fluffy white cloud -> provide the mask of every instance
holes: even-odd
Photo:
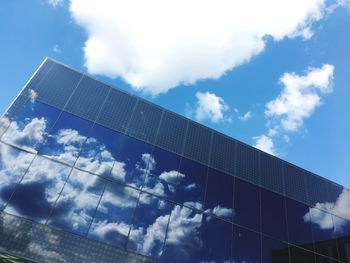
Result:
[[[219,217],[227,217],[227,218],[231,217],[233,213],[233,209],[222,207],[219,205],[217,206],[212,209],[212,213]]]
[[[172,171],[166,172],[167,171],[162,172],[160,176],[158,177],[168,183],[175,184],[177,184],[181,182],[181,181],[185,176],[185,174],[179,172],[174,170],[170,170]]]
[[[262,135],[254,137],[253,138],[255,141],[255,145],[253,146],[263,151],[273,155],[277,155],[276,154],[274,146],[274,143],[271,137],[270,137],[266,135],[262,134]]]
[[[64,1],[62,0],[47,0],[48,4],[49,4],[55,8],[63,5]]]
[[[309,118],[317,106],[318,107],[321,103],[321,94],[332,92],[332,85],[334,66],[332,65],[326,64],[319,68],[310,68],[306,75],[300,76],[294,73],[284,73],[279,82],[283,85],[283,89],[277,98],[267,103],[265,113],[267,117],[274,117],[280,119],[280,127],[287,131],[296,131],[302,126],[305,119]]]
[[[203,92],[197,92],[196,94],[197,100],[197,104],[195,112],[195,118],[200,121],[205,120],[209,120],[213,122],[221,122],[219,121],[230,120],[224,116],[224,114],[229,108],[225,103],[223,99],[213,93],[207,92],[201,93]]]
[[[145,1],[91,0],[71,0],[70,10],[75,22],[87,32],[87,38],[84,48],[85,64],[90,73],[106,75],[110,77],[120,76],[137,90],[142,90],[155,95],[166,92],[181,83],[186,84],[192,84],[201,79],[216,79],[235,67],[248,61],[264,49],[266,36],[271,36],[276,42],[286,37],[302,37],[308,40],[312,35],[312,24],[324,17],[326,5],[324,0],[312,0],[280,1],[276,0],[260,1],[255,0],[241,1],[220,0],[216,2],[203,0],[165,2],[158,0]]]
[[[6,117],[1,117],[0,120],[0,138],[9,126],[10,124],[10,120]]]

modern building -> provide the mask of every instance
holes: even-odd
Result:
[[[137,97],[126,93],[50,59],[46,59],[28,82],[0,120],[0,243],[1,259],[22,262],[148,262],[193,263],[197,262],[296,263],[350,262],[350,191],[337,184]]]

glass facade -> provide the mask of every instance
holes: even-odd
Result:
[[[350,262],[350,190],[180,116],[86,76],[47,58],[0,120],[0,256],[22,258],[23,262],[199,262],[250,262],[283,263]]]

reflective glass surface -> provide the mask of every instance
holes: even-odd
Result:
[[[134,216],[133,222],[129,237],[127,248],[138,253],[156,258],[159,258],[161,255],[166,235],[166,231],[170,214],[173,208],[173,204],[146,193],[141,193],[140,200]]]
[[[285,202],[284,197],[280,195],[262,188],[261,189],[261,226],[262,232],[275,238],[285,241],[287,241],[287,230],[286,221]]]
[[[315,257],[314,253],[300,248],[298,247],[291,246],[289,247],[290,257],[290,263],[314,263],[315,261]]]
[[[37,156],[31,165],[28,171],[17,187],[6,208],[5,211],[12,214],[17,215],[37,221],[41,223],[45,223],[62,189],[71,170],[72,169],[66,166],[49,160],[42,157]]]
[[[131,186],[140,188],[143,185],[145,176],[155,167],[152,164],[154,160],[151,154],[152,152],[152,146],[127,136],[117,133],[114,139],[114,143],[119,146],[113,149],[113,154],[115,154],[116,161],[113,165],[111,176],[112,179],[131,185]]]
[[[288,263],[289,261],[289,253],[288,244],[263,236],[262,237],[262,258],[261,262],[264,263]]]
[[[105,184],[104,180],[88,173],[73,169],[73,170],[58,200],[49,220],[49,224],[55,227],[59,228],[79,234],[85,235],[89,227],[96,210],[101,195]]]
[[[260,263],[261,253],[261,245],[260,234],[255,233],[246,229],[234,225],[233,230],[233,243],[232,248],[233,252],[233,262],[241,262]]]
[[[241,225],[245,226],[257,231],[260,231],[260,198],[259,187],[258,187],[247,182],[241,180],[235,177],[234,204],[234,222]]]
[[[199,237],[201,223],[202,219],[202,215],[195,212],[191,209],[182,206],[176,205],[173,210],[171,214],[164,250],[161,259],[167,262],[172,263],[176,263],[180,262],[185,263],[192,263],[198,261],[199,254],[200,236]]]
[[[27,170],[30,164],[34,157],[34,155],[21,151],[7,145],[0,143],[0,210],[2,210],[7,202],[10,198],[17,184],[21,179]]]
[[[345,262],[350,262],[350,221],[347,220],[336,216],[331,216],[333,217],[334,229],[334,236],[336,239],[338,248],[339,258],[341,260]]]
[[[209,169],[206,195],[205,206],[207,212],[212,213],[221,218],[232,221],[233,213],[233,199],[234,181],[234,177],[218,171],[213,169]]]
[[[114,183],[109,183],[106,187],[96,213],[95,217],[88,234],[88,237],[110,244],[114,246],[123,247],[125,246],[136,204],[139,196],[139,191],[136,190],[129,187],[125,187]]]
[[[56,121],[60,113],[60,111],[54,108],[41,103],[34,100],[29,100],[25,106],[13,120],[7,130],[3,135],[1,139],[5,142],[16,146],[25,150],[33,152],[37,152],[39,148],[45,141],[48,132],[53,125]]]
[[[289,242],[298,246],[300,246],[306,249],[313,251],[313,241],[311,227],[309,209],[307,206],[291,199],[286,198],[286,206],[289,237]]]
[[[180,160],[179,156],[166,151],[159,148],[155,147],[152,153],[148,166],[149,174],[148,172],[145,181],[144,190],[153,194],[165,197],[168,199],[173,199],[174,197],[176,186],[180,183],[184,176],[183,174],[179,174],[178,171]]]
[[[92,122],[87,121],[77,117],[67,112],[63,112],[58,120],[52,129],[49,133],[47,139],[40,149],[39,154],[43,155],[56,160],[66,163],[70,165],[74,165],[79,154],[80,149],[82,145],[87,139],[88,134],[92,126]]]
[[[187,206],[194,207],[198,207],[202,208],[204,203],[204,198],[207,180],[207,167],[198,163],[185,158],[182,158],[179,172],[181,179],[176,191],[176,201],[182,204],[186,204]]]
[[[321,254],[337,259],[338,257],[336,242],[334,232],[334,227],[333,222],[332,215],[325,212],[316,208],[310,208],[309,212],[312,225],[312,230],[313,234],[315,251],[320,254]]]
[[[231,261],[231,255],[232,233],[232,224],[216,218],[207,214],[203,219],[201,230],[201,241],[200,262],[222,262],[222,263]]]

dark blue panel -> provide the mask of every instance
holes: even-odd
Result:
[[[117,133],[115,134],[114,143],[118,146],[112,150],[116,160],[113,166],[111,177],[112,179],[131,185],[131,186],[140,188],[143,185],[145,176],[149,173],[149,163],[152,163],[152,146],[140,141],[124,135]]]
[[[285,201],[284,197],[276,193],[269,191],[265,189],[261,188],[261,215],[262,219],[261,222],[261,226],[262,232],[275,238],[285,241],[287,241],[287,231],[286,220]]]
[[[329,196],[329,202],[328,206],[330,211],[335,214],[342,217],[346,218],[350,220],[350,215],[348,211],[348,209],[339,209],[340,204],[344,202],[347,202],[347,200],[350,200],[350,195],[348,190],[342,186],[337,184],[330,181],[327,183],[327,187]]]
[[[189,160],[185,158],[182,158],[179,172],[180,172],[181,181],[177,188],[176,195],[176,201],[187,206],[199,208],[203,209],[207,178],[207,167],[196,162]]]
[[[160,196],[165,197],[168,199],[173,199],[174,197],[176,186],[180,183],[183,178],[183,175],[178,173],[180,158],[179,156],[161,149],[157,147],[155,147],[152,153],[148,166],[148,172],[143,190],[154,194]]]
[[[95,121],[100,110],[109,92],[110,87],[100,82],[88,77],[84,77],[75,90],[73,94],[64,109],[65,110],[72,113],[89,120]]]
[[[19,95],[11,105],[10,107],[5,114],[6,117],[10,120],[11,120],[15,119],[17,115],[23,108],[26,104],[28,100],[30,100],[29,98],[22,95]],[[1,133],[0,131],[0,135],[1,137]]]
[[[48,222],[53,226],[68,231],[82,235],[86,234],[91,223],[103,190],[104,189],[105,181],[99,177],[74,169],[73,170],[60,196]]]
[[[39,154],[43,155],[56,160],[66,163],[70,165],[74,165],[79,154],[80,149],[83,144],[87,139],[90,131],[92,127],[93,123],[80,118],[67,112],[63,112],[58,120],[54,126],[49,133],[47,139],[40,149]]]
[[[70,168],[58,163],[49,160],[42,157],[36,157],[23,179],[17,187],[6,208],[5,211],[12,214],[28,218],[41,223],[45,223],[62,189],[71,170]]]
[[[260,231],[260,196],[259,187],[255,185],[248,183],[237,178],[235,179],[234,202],[234,222],[241,225],[248,227],[257,231]]]
[[[130,250],[155,258],[159,258],[161,255],[166,235],[166,230],[168,223],[170,214],[173,208],[173,204],[149,194],[148,193],[141,194],[139,203],[135,213],[127,247]]]
[[[334,237],[336,238],[337,242],[338,249],[339,255],[339,259],[345,262],[350,262],[350,232],[350,221],[347,220],[336,216],[332,216],[334,225]]]
[[[337,263],[340,261],[332,259],[327,257],[316,254],[315,255],[316,259],[316,263]]]
[[[313,242],[311,226],[310,220],[309,207],[303,204],[288,198],[286,198],[286,204],[287,218],[289,234],[289,242],[295,245],[300,246],[304,248],[312,251],[314,250],[313,246]]]
[[[282,169],[283,161],[266,153],[262,152],[260,152],[260,156],[261,178],[261,186],[274,191],[281,194],[284,194],[283,177],[283,171]]]
[[[236,142],[232,139],[228,137],[221,134],[215,133],[213,133],[213,140],[210,158],[210,165],[214,168],[221,170],[233,175],[235,171],[235,152]]]
[[[237,142],[237,147],[236,145],[237,150],[236,157],[236,176],[244,179],[257,185],[260,185],[259,159],[259,151],[258,151],[252,147],[242,144]]]
[[[2,141],[3,141],[21,148],[29,151],[36,152],[41,145],[45,140],[47,133],[56,121],[60,113],[60,111],[54,108],[38,102],[29,100],[25,106],[13,120],[10,125],[6,132],[2,135]]]
[[[130,125],[127,132],[129,135],[147,142],[154,143],[158,128],[161,118],[162,110],[156,106],[141,100],[139,100],[133,113]]]
[[[195,212],[191,209],[177,205],[173,209],[171,215],[164,250],[161,259],[168,263],[192,263],[198,261],[199,254],[199,250],[200,238],[199,236],[201,223],[202,219],[202,215]]]
[[[48,59],[47,58],[30,80],[27,84],[22,94],[26,96],[30,95],[30,90],[36,91],[38,88],[38,86],[42,80],[43,80],[54,64],[54,63],[52,60]]]
[[[200,162],[206,164],[209,162],[209,157],[211,142],[212,131],[205,127],[193,122],[189,122],[187,132],[184,149],[183,155],[189,158]]]
[[[158,132],[156,140],[156,145],[164,148],[176,153],[181,154],[182,152],[186,131],[188,120],[182,117],[168,111],[164,111]]]
[[[264,263],[288,263],[289,261],[289,253],[288,244],[263,236],[262,237],[262,258],[261,262]]]
[[[233,199],[234,181],[234,177],[230,175],[223,173],[213,169],[209,169],[206,195],[205,204],[205,208],[211,213],[215,214],[215,215],[224,219],[232,221],[233,213]]]
[[[38,95],[38,100],[42,101],[50,105],[57,107],[61,109],[65,106],[71,95],[78,84],[82,77],[82,74],[72,70],[66,67],[59,64],[55,64],[50,70],[44,79],[38,83],[36,91]]]
[[[310,208],[310,212],[314,242],[315,251],[320,254],[334,258],[338,258],[337,248],[336,243],[334,232],[334,227],[332,217],[332,215],[316,208]]]
[[[200,262],[231,262],[231,255],[232,233],[232,224],[221,220],[211,216],[204,216],[202,225],[201,230],[201,243]]]
[[[241,262],[260,263],[261,253],[261,239],[259,234],[237,226],[234,226],[233,231],[233,262]]]
[[[112,183],[108,184],[100,202],[93,222],[89,231],[88,237],[100,241],[119,247],[125,247],[129,230],[136,205],[139,195],[138,191],[128,187],[125,187]]]
[[[125,132],[128,124],[131,118],[132,113],[137,99],[132,96],[112,88],[106,100],[98,118],[96,122],[105,126],[113,129],[118,131]]]
[[[290,255],[290,263],[314,263],[315,261],[315,257],[314,253],[297,247],[291,246],[289,247]]]
[[[7,202],[11,196],[17,184],[21,179],[27,170],[30,164],[34,157],[34,155],[23,152],[2,143],[0,143],[0,211],[2,210]]]
[[[318,203],[325,203],[329,201],[329,196],[328,192],[327,183],[328,181],[320,177],[309,172],[305,172],[306,177],[307,181],[307,189],[308,193],[309,205],[312,206],[316,205]]]
[[[284,163],[284,170],[285,186],[286,196],[290,197],[301,202],[307,203],[308,200],[307,195],[306,184],[306,180],[304,171],[297,167],[292,165],[285,162]]]

